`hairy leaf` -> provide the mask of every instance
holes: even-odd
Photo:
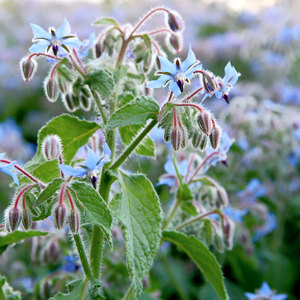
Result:
[[[119,25],[117,21],[111,18],[101,17],[103,18],[100,18],[92,24],[95,25],[108,25],[119,26]]]
[[[40,205],[42,203],[47,200],[52,196],[53,196],[55,192],[59,190],[61,186],[64,181],[64,180],[59,178],[54,180],[47,186],[47,187],[39,196],[36,202],[36,206]]]
[[[228,297],[225,287],[222,272],[219,264],[215,257],[203,243],[194,236],[187,236],[181,233],[174,231],[164,231],[163,236],[164,240],[169,241],[173,243],[179,247],[183,251],[193,260],[204,275],[214,288],[220,297],[220,298],[225,300],[229,298]]]

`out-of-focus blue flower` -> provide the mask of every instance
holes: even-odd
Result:
[[[295,41],[299,40],[300,36],[300,29],[296,26],[284,26],[279,33],[278,37],[280,42],[286,45],[288,45],[294,41]]]
[[[150,88],[159,88],[169,84],[169,89],[173,92],[175,97],[178,97],[183,91],[184,84],[186,83],[190,84],[190,80],[194,76],[193,72],[197,70],[201,70],[202,66],[198,64],[201,63],[196,59],[195,55],[190,46],[186,60],[181,63],[179,59],[175,59],[175,63],[172,63],[167,59],[161,56],[159,56],[161,67],[159,72],[156,73],[161,76],[156,80],[148,82],[147,87]]]
[[[88,40],[82,42],[80,47],[79,50],[79,55],[81,58],[85,58],[88,54],[89,53],[89,49],[94,46],[95,41],[96,37],[95,33],[90,34],[90,35]]]
[[[287,295],[283,294],[280,294],[276,295],[274,291],[269,287],[268,283],[264,282],[258,291],[257,289],[255,294],[246,292],[245,295],[249,300],[264,300],[262,299],[271,300],[283,300],[287,299]]]
[[[270,233],[277,227],[277,223],[276,216],[272,213],[268,213],[267,219],[263,225],[258,228],[257,229],[253,237],[253,241],[255,242],[257,241],[266,235]]]
[[[58,52],[61,47],[69,53],[72,48],[80,46],[80,42],[75,35],[71,34],[71,28],[69,23],[65,17],[63,25],[56,30],[53,28],[49,28],[49,32],[46,31],[41,27],[35,24],[31,24],[32,29],[34,37],[33,42],[37,42],[30,47],[29,51],[35,53],[39,53],[48,52],[51,48],[55,56],[57,56]]]
[[[108,143],[104,143],[104,155],[100,156],[100,157],[93,151],[87,146],[86,147],[88,154],[87,152],[87,157],[85,163],[78,168],[74,168],[68,165],[59,164],[59,166],[60,170],[65,174],[63,175],[70,176],[81,177],[88,176],[90,180],[93,184],[95,187],[97,178],[97,174],[100,168],[102,168],[104,164],[110,161],[111,152],[107,144]]]
[[[208,158],[204,168],[204,174],[212,165],[215,166],[220,161],[224,162],[226,165],[227,155],[227,154],[234,141],[234,139],[230,138],[229,134],[227,132],[223,132],[220,145],[218,149],[216,150],[209,146],[206,151],[206,154]]]
[[[238,80],[238,79],[241,74],[236,71],[235,67],[231,65],[231,61],[230,63],[229,61],[225,67],[225,75],[221,81],[219,83],[218,81],[219,87],[220,88],[215,91],[215,95],[217,98],[221,98],[222,96],[227,102],[228,100],[229,93],[233,86]]]
[[[165,174],[161,176],[157,185],[167,185],[171,187],[175,186],[177,181],[177,177],[174,165],[172,159],[170,155],[168,155],[168,157],[167,161],[164,166],[164,168],[167,174]],[[178,173],[183,176],[186,174],[187,170],[188,164],[187,160],[183,160],[177,165]]]
[[[16,286],[20,285],[27,291],[32,291],[34,284],[34,279],[30,277],[23,277],[18,279],[13,282],[15,287]]]
[[[236,209],[231,206],[227,206],[223,211],[227,216],[233,220],[233,221],[242,223],[243,221],[243,216],[247,214],[250,211],[247,209]]]
[[[267,194],[267,190],[265,186],[263,185],[259,179],[255,178],[252,178],[247,185],[246,189],[237,193],[237,196],[241,198],[243,201],[252,203],[256,201],[258,197],[262,197],[266,195]]]
[[[11,176],[15,183],[19,186],[19,182],[16,174],[13,172],[14,168],[15,162],[11,162],[10,164],[0,165],[0,172],[4,173],[10,176]],[[5,153],[0,153],[0,159],[4,159]]]
[[[243,138],[239,138],[237,141],[237,144],[241,150],[245,151],[249,146],[249,144],[247,140],[248,139]]]
[[[296,128],[294,134],[295,138],[300,142],[300,122],[298,122],[298,125],[297,123]]]
[[[64,257],[65,261],[65,263],[63,267],[63,270],[66,272],[72,273],[76,271],[81,268],[81,266],[79,262],[79,258],[77,257],[67,255],[67,256]]]

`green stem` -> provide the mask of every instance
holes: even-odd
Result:
[[[83,244],[81,238],[79,234],[73,234],[73,236],[76,246],[80,259],[85,275],[88,280],[91,280],[93,276],[92,275],[92,274],[88,261]]]
[[[94,224],[92,235],[92,241],[90,251],[90,262],[94,278],[100,278],[100,271],[102,259],[103,245],[103,234],[99,226],[95,225]]]
[[[134,298],[133,291],[133,287],[134,286],[130,285],[127,291],[126,292],[126,293],[122,299],[123,300],[132,300]]]
[[[99,96],[97,93],[98,92],[92,91],[92,94],[98,109],[100,113],[104,124],[106,124],[107,120],[107,118],[102,106]]]
[[[167,229],[167,228],[173,217],[179,206],[181,202],[177,197],[170,211],[163,227],[163,230]]]
[[[152,120],[144,129],[138,136],[128,147],[121,155],[113,164],[110,168],[113,169],[115,169],[122,165],[122,164],[128,157],[133,151],[152,129],[157,123],[157,120]]]
[[[122,63],[124,56],[126,52],[127,47],[130,41],[131,41],[131,37],[130,37],[126,40],[127,39],[123,39],[123,41],[119,54],[116,64],[116,69],[119,69]]]

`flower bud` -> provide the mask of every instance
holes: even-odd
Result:
[[[212,128],[212,123],[211,114],[206,111],[201,111],[203,112],[200,112],[197,118],[197,122],[201,130],[208,136],[210,135]]]
[[[168,36],[167,37],[168,41],[167,39],[168,45],[169,43],[171,47],[179,54],[182,48],[182,40],[180,35],[176,34],[172,34]]]
[[[50,102],[55,102],[58,98],[59,92],[57,82],[55,78],[54,77],[50,77],[45,79],[44,84],[45,94],[47,98]]]
[[[167,142],[170,140],[171,134],[171,128],[168,126],[169,127],[165,128],[164,135],[164,141]]]
[[[159,57],[160,56],[156,56],[156,62],[158,69],[161,69],[161,65]]]
[[[51,286],[49,280],[45,279],[47,280],[45,280],[40,283],[39,290],[39,295],[41,299],[49,299],[51,296]]]
[[[19,226],[20,223],[22,219],[22,214],[21,210],[16,207],[15,207],[11,209],[10,210],[8,214],[8,221],[10,229],[12,232],[16,230]]]
[[[66,209],[65,205],[61,204],[56,207],[54,212],[55,218],[54,217],[55,223],[55,225],[57,229],[62,229],[65,223],[67,213],[67,209]]]
[[[223,229],[225,241],[225,245],[227,249],[227,250],[231,250],[233,246],[233,240],[235,228],[235,223],[231,220],[227,218],[225,220]]]
[[[75,234],[77,234],[79,232],[80,226],[80,215],[78,211],[76,210],[71,210],[69,218],[69,224],[71,231]]]
[[[58,80],[57,78],[59,90],[63,93],[66,93],[68,90],[68,84],[66,79],[62,76],[58,76]]]
[[[144,73],[146,73],[151,69],[152,63],[152,53],[150,51],[146,51],[148,52],[144,55],[143,65],[143,69]]]
[[[215,187],[217,188],[217,192],[219,199],[219,203],[224,207],[228,206],[229,202],[228,200],[228,196],[226,191],[222,186],[218,185]]]
[[[63,98],[63,102],[66,108],[69,112],[73,112],[77,109],[76,108],[73,102],[72,95],[71,93],[66,93],[68,94],[65,94]]]
[[[220,143],[221,137],[221,128],[218,126],[214,126],[211,133],[210,138],[210,142],[213,149],[217,149]]]
[[[22,224],[24,229],[26,230],[30,230],[32,226],[32,220],[31,211],[30,213],[29,209],[23,209],[22,216]]]
[[[79,98],[80,106],[83,110],[88,111],[90,110],[91,106],[91,102],[90,98],[85,96],[86,95],[81,94]]]
[[[58,243],[56,239],[53,239],[47,246],[46,253],[47,259],[45,259],[49,262],[58,262],[58,261],[60,257],[60,251]]]
[[[169,12],[168,14],[168,18],[167,22],[171,30],[175,32],[181,31],[183,28],[183,23],[181,19],[177,14],[173,12]]]
[[[208,138],[207,136],[203,134],[200,141],[199,147],[201,151],[204,151],[206,148],[208,144]]]
[[[45,137],[42,143],[42,153],[43,155],[46,160],[51,160],[59,158],[59,157],[62,153],[62,149],[61,140],[57,135],[49,135]]]
[[[192,137],[192,144],[194,148],[198,148],[200,146],[200,142],[202,137],[202,132],[200,131],[194,131]]]
[[[188,133],[185,127],[182,127],[181,129],[180,127],[182,134],[181,148],[185,148],[187,146],[188,142]]]
[[[178,127],[174,127],[171,132],[171,143],[174,150],[174,151],[178,151],[180,147],[182,140],[182,132]]]
[[[95,57],[98,58],[102,55],[103,51],[102,43],[100,42],[99,42],[95,44],[94,53],[95,53]]]
[[[207,72],[203,74],[202,78],[202,82],[203,86],[204,89],[207,94],[212,95],[218,87],[218,85],[216,81],[215,77],[212,73],[207,71]]]
[[[72,98],[73,104],[75,108],[76,109],[80,107],[80,98],[79,100],[80,95],[78,95],[72,94]]]
[[[37,64],[36,60],[32,59],[33,58],[29,59],[26,57],[24,57],[20,62],[21,73],[23,78],[26,83],[33,78],[35,71],[36,73],[37,68]]]

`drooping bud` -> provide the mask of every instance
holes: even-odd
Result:
[[[197,118],[197,122],[201,130],[208,136],[209,136],[212,130],[212,119],[211,114],[206,111],[201,111],[203,112],[200,112]]]
[[[202,81],[203,87],[206,93],[210,95],[211,95],[215,92],[218,87],[218,85],[216,81],[215,77],[211,72],[207,71],[205,72],[207,73],[202,74]]]
[[[58,243],[56,239],[52,239],[50,243],[47,245],[46,252],[47,259],[45,259],[49,262],[50,261],[54,262],[58,262],[60,255],[60,251]]]
[[[167,35],[167,39],[168,45],[169,43],[171,47],[172,47],[179,55],[182,48],[182,39],[180,35],[176,34],[172,34],[168,36]]]
[[[69,218],[69,224],[71,231],[75,234],[77,234],[79,232],[80,226],[80,215],[78,211],[76,210],[71,210]]]
[[[32,226],[32,218],[31,213],[29,209],[23,209],[22,218],[22,224],[24,229],[26,230],[30,230]]]
[[[229,202],[228,200],[228,196],[226,191],[222,186],[218,185],[216,186],[217,190],[217,193],[219,198],[219,202],[221,206],[225,207],[228,206]]]
[[[59,90],[63,93],[66,93],[68,90],[68,84],[66,79],[62,76],[58,76],[58,80],[57,78]]]
[[[201,137],[200,143],[199,145],[199,149],[202,151],[204,151],[206,148],[208,144],[208,138],[207,136],[203,134]]]
[[[152,53],[150,51],[146,51],[148,52],[144,55],[143,65],[143,69],[144,73],[146,73],[151,69],[152,63]]]
[[[201,131],[194,131],[193,135],[192,136],[192,144],[194,148],[198,148],[200,145],[200,143],[202,136],[203,135]]]
[[[66,108],[69,112],[73,112],[77,109],[76,108],[73,102],[72,95],[71,93],[66,93],[68,94],[65,94],[63,98],[63,102]]]
[[[171,12],[169,12],[167,22],[171,30],[175,32],[181,31],[183,28],[183,22],[182,20],[177,13]]]
[[[102,47],[103,49],[103,47],[101,42],[99,42],[95,44],[94,53],[95,53],[95,57],[98,58],[102,55],[103,51]]]
[[[210,142],[213,149],[217,149],[219,146],[221,139],[222,132],[220,127],[216,125],[216,126],[213,127],[210,137]]]
[[[37,68],[37,64],[36,60],[32,58],[30,59],[27,58],[29,57],[23,57],[25,58],[21,59],[20,64],[21,73],[23,78],[26,83],[33,78],[35,71],[36,73]]]
[[[83,110],[88,111],[90,110],[91,106],[91,101],[89,97],[87,97],[83,94],[81,94],[79,98],[80,106]]]
[[[170,140],[171,134],[171,129],[172,128],[168,127],[166,129],[165,127],[164,136],[164,141],[167,142]]]
[[[41,299],[49,299],[51,296],[51,286],[49,280],[45,279],[47,280],[42,281],[40,284],[39,295]]]
[[[181,145],[182,139],[182,132],[178,127],[174,127],[171,132],[171,143],[174,150],[174,151],[178,151]]]
[[[61,139],[56,135],[49,135],[45,137],[42,143],[42,153],[45,159],[47,160],[51,160],[59,158],[59,157],[62,153],[62,148]]]
[[[54,212],[55,218],[54,217],[55,223],[55,225],[57,229],[59,229],[63,228],[64,225],[66,220],[67,210],[64,204],[61,204],[56,207]]]
[[[8,216],[8,221],[10,229],[12,232],[16,230],[19,226],[22,219],[22,213],[20,209],[16,207],[14,207],[9,211]]]
[[[59,93],[58,86],[56,79],[54,77],[50,77],[45,79],[44,84],[45,94],[47,98],[50,102],[55,102],[58,98]]]
[[[181,129],[180,127],[182,134],[181,148],[183,148],[183,149],[187,146],[188,142],[188,133],[185,127],[182,127]]]
[[[79,108],[80,106],[80,101],[79,96],[81,95],[78,95],[72,94],[72,99],[75,109]]]
[[[158,69],[161,69],[161,65],[160,60],[158,56],[156,56],[156,62]]]
[[[224,233],[225,245],[227,249],[227,250],[231,250],[233,246],[233,240],[235,228],[235,223],[231,220],[227,218],[224,221],[223,231]]]

